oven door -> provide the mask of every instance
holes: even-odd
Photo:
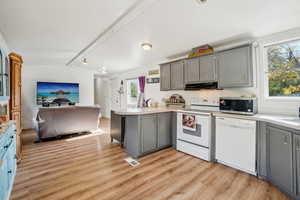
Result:
[[[185,113],[178,113],[177,116],[177,139],[188,142],[194,144],[200,145],[205,147],[209,147],[209,140],[210,130],[209,128],[211,123],[210,116],[199,115],[195,114]]]

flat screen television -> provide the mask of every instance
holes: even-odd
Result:
[[[42,105],[44,103],[55,104],[59,104],[59,105],[63,104],[74,103],[79,103],[79,84],[77,83],[69,83],[49,82],[37,82],[37,103],[38,105]]]

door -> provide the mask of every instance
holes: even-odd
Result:
[[[174,90],[180,90],[184,89],[184,61],[176,61],[178,62],[171,63],[171,89]]]
[[[267,148],[267,164],[268,172],[267,170],[268,177],[273,184],[278,186],[282,188],[286,191],[291,193],[293,190],[292,167],[292,133],[288,131],[281,129],[273,127],[267,126],[268,141]]]
[[[141,129],[141,137],[142,143],[141,141],[142,150],[142,154],[148,153],[153,151],[157,149],[157,119],[156,115],[145,115],[141,117],[141,123],[140,121]]]
[[[200,62],[200,81],[203,82],[212,82],[216,81],[216,73],[215,56],[213,55],[208,55],[206,56],[202,56],[199,58]]]
[[[162,64],[160,67],[160,87],[161,91],[166,91],[171,89],[171,67],[170,69],[171,65],[169,64]]]
[[[300,135],[296,135],[295,133],[294,138],[294,156],[295,174],[295,188],[296,196],[300,197]]]
[[[218,80],[219,86],[220,88],[243,87],[248,87],[252,86],[253,82],[252,81],[252,69],[251,50],[250,46],[245,46],[247,47],[242,47],[224,51],[217,54],[217,58]]]
[[[169,146],[172,144],[171,138],[173,137],[171,136],[172,130],[172,113],[170,112],[166,112],[168,113],[161,113],[157,114],[158,132],[158,148],[161,148]]]
[[[184,69],[185,79],[185,83],[188,83],[199,82],[200,78],[200,73],[199,58],[193,58],[191,59],[187,59],[185,62]]]

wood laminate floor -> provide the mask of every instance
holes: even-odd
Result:
[[[141,164],[136,167],[129,166],[123,159],[129,156],[116,144],[110,144],[108,120],[102,120],[101,132],[97,133],[41,143],[33,143],[35,137],[32,131],[28,131],[23,134],[23,140],[25,144],[23,150],[23,158],[18,168],[11,199],[18,200],[85,200],[89,199],[96,200],[163,200],[167,199],[178,200],[208,200],[212,199],[249,200],[282,200],[288,198],[276,188],[264,181],[260,180],[253,176],[243,173],[220,164],[210,163],[177,151],[172,147],[139,159]]]

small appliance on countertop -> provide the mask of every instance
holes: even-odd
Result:
[[[219,105],[220,112],[227,113],[237,114],[248,115],[255,115],[257,112],[257,99],[254,97],[221,97],[220,96]]]

